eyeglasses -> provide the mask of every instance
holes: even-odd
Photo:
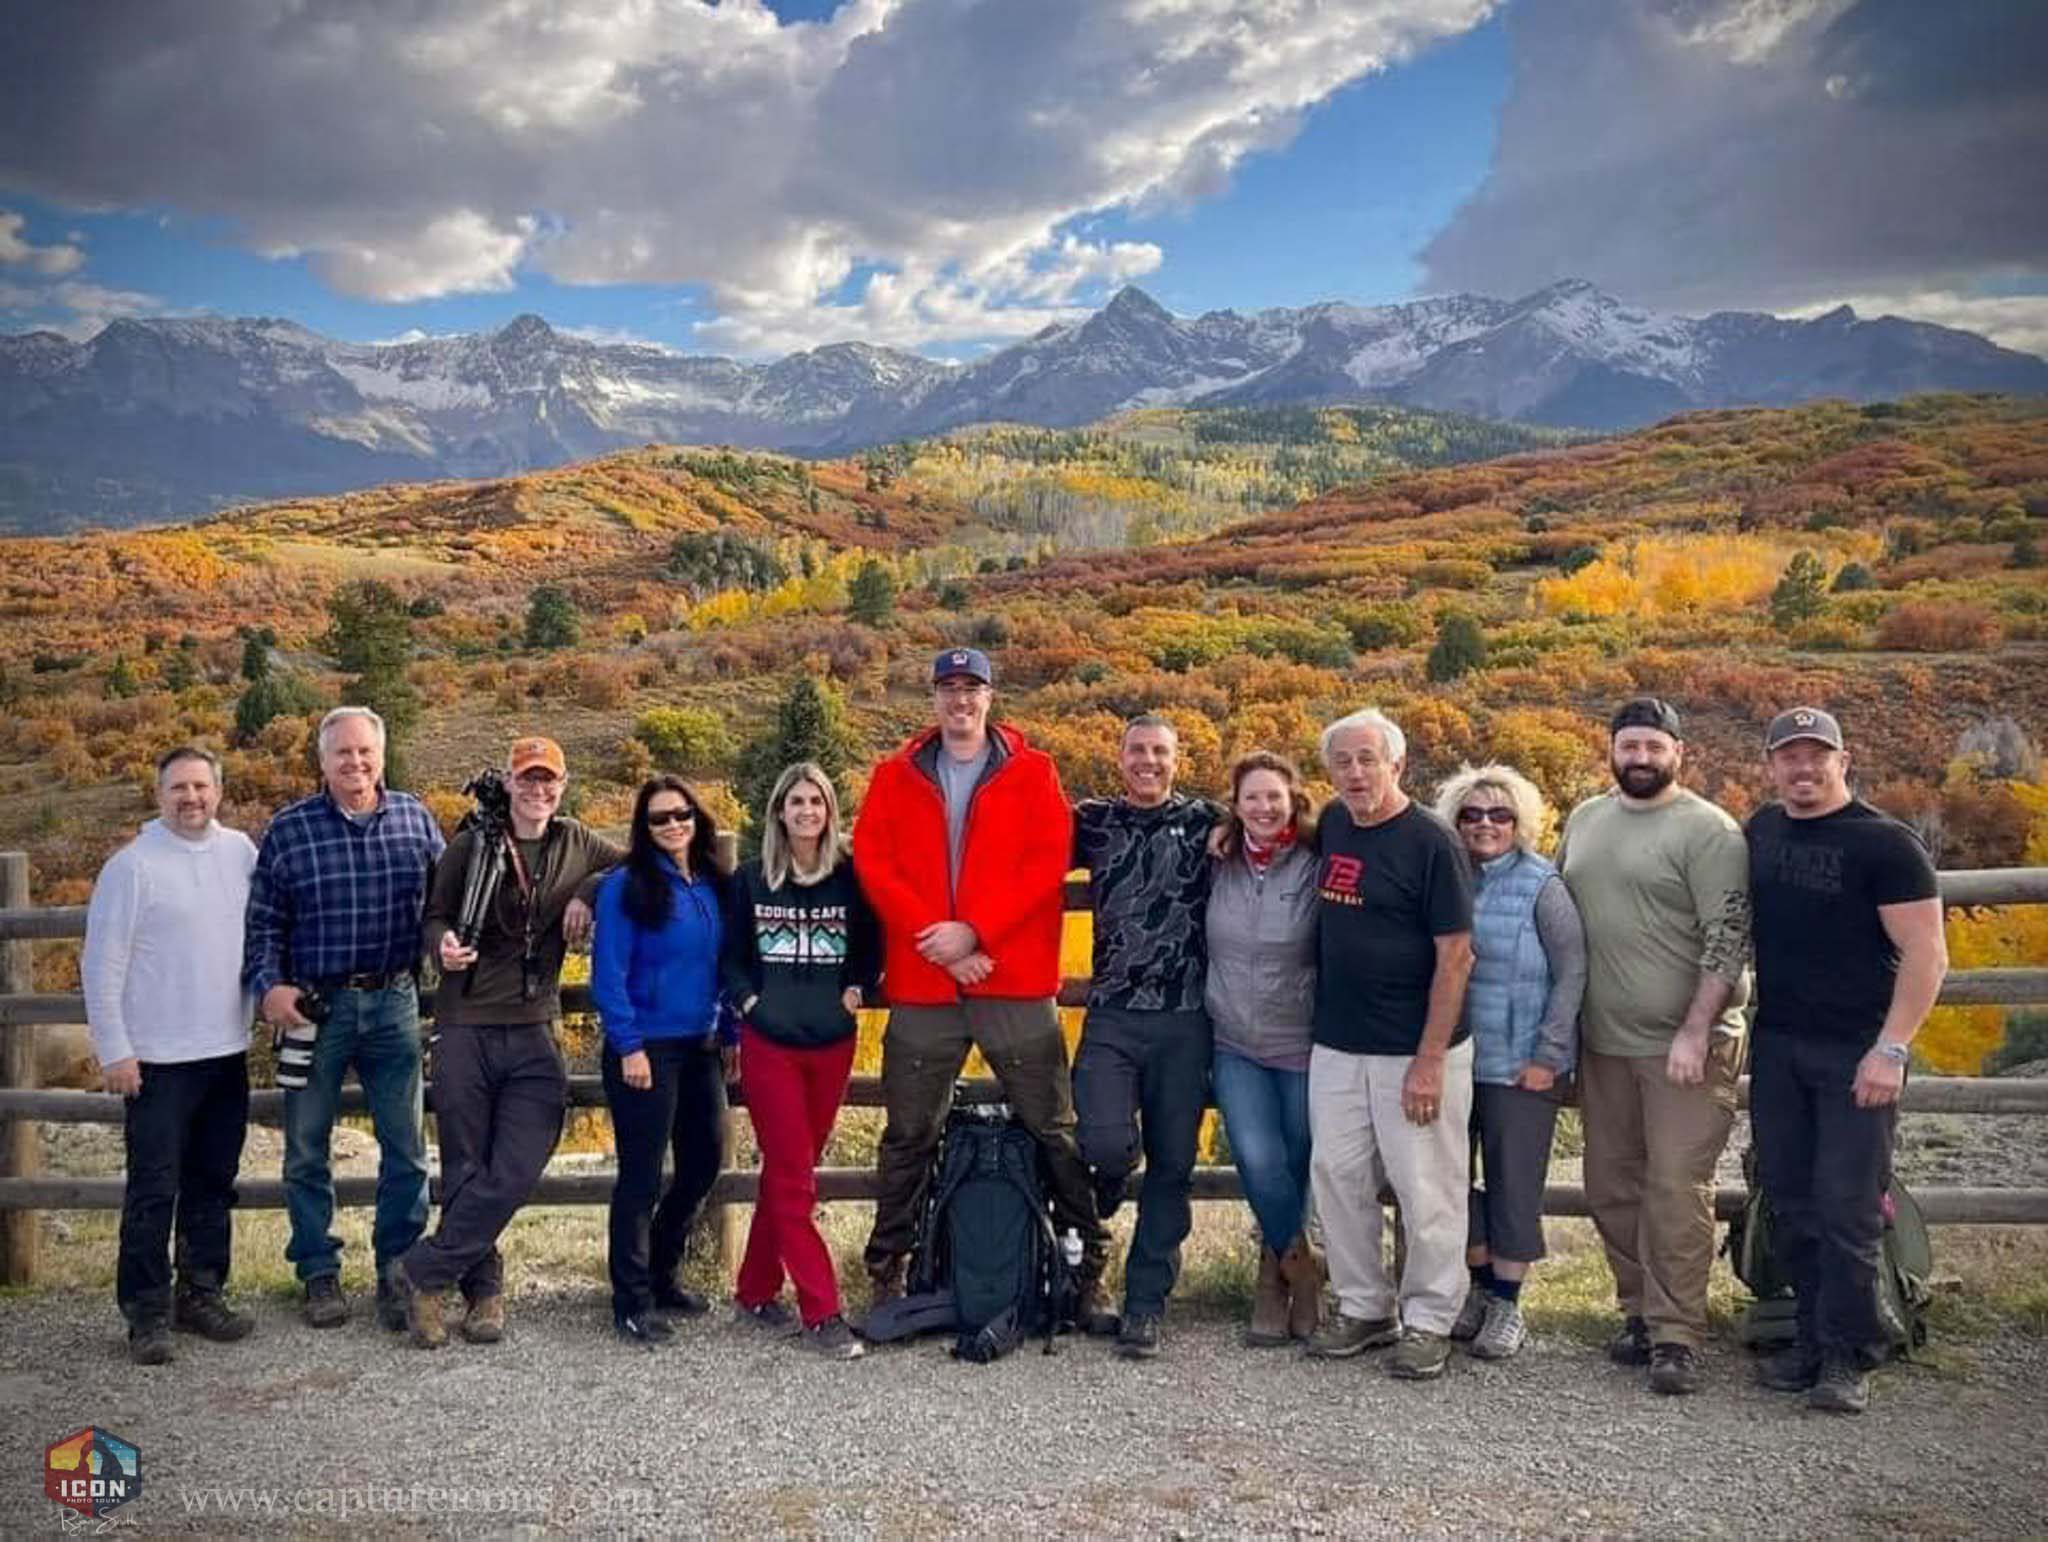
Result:
[[[934,686],[935,693],[941,696],[960,698],[974,698],[989,688],[981,681],[940,683]]]
[[[1484,808],[1466,807],[1458,809],[1456,820],[1459,825],[1474,825],[1484,822],[1502,826],[1513,825],[1516,821],[1515,812],[1510,808],[1498,806]]]
[[[696,818],[696,810],[687,808],[650,812],[646,817],[646,822],[650,829],[656,829],[668,826],[692,823]]]
[[[520,772],[515,780],[524,787],[551,789],[559,785],[562,779],[550,769],[538,768]]]

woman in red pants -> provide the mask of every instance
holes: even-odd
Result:
[[[855,1013],[875,986],[881,960],[877,930],[845,849],[835,787],[820,766],[800,761],[777,779],[765,813],[762,856],[744,866],[734,883],[723,963],[725,991],[741,1017],[741,1084],[762,1156],[760,1191],[735,1292],[737,1316],[771,1334],[799,1333],[801,1347],[828,1358],[856,1359],[863,1349],[843,1319],[832,1256],[815,1223],[816,1171],[842,1101],[855,1049]],[[801,1323],[780,1299],[785,1276],[794,1283]]]

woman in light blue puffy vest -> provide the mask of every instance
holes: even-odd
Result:
[[[1452,1334],[1481,1359],[1506,1359],[1519,1350],[1525,1335],[1518,1297],[1530,1266],[1545,1255],[1542,1203],[1561,1088],[1576,1064],[1579,1010],[1587,973],[1584,932],[1574,904],[1553,864],[1533,849],[1550,824],[1551,812],[1529,779],[1504,765],[1462,768],[1440,791],[1436,811],[1454,828],[1472,864],[1474,880],[1473,968],[1465,996],[1464,1019],[1474,1046],[1471,1130],[1474,1175],[1468,1241],[1472,1285]]]

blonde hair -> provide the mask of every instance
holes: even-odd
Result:
[[[837,791],[829,775],[814,761],[800,761],[785,768],[776,781],[766,805],[762,844],[762,869],[769,890],[778,890],[792,877],[803,883],[817,883],[830,875],[846,854]],[[798,870],[781,815],[786,798],[797,784],[808,781],[818,788],[825,803],[826,823],[820,839],[817,868]]]
[[[1446,824],[1456,827],[1458,811],[1475,791],[1491,791],[1501,796],[1516,815],[1515,841],[1523,850],[1533,850],[1548,831],[1553,813],[1537,788],[1526,776],[1503,764],[1491,763],[1477,767],[1465,764],[1441,785],[1434,809]]]

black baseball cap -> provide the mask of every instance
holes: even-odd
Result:
[[[948,677],[966,675],[991,686],[993,682],[992,666],[986,654],[972,647],[945,650],[935,657],[932,668],[932,680],[935,685]]]
[[[1642,696],[1625,701],[1614,713],[1610,721],[1610,736],[1629,728],[1645,728],[1660,731],[1675,739],[1683,739],[1680,715],[1671,704],[1658,697]]]
[[[1766,729],[1764,746],[1767,754],[1796,740],[1811,739],[1839,751],[1845,748],[1842,732],[1838,722],[1831,714],[1817,707],[1799,706],[1780,713],[1772,719]]]

